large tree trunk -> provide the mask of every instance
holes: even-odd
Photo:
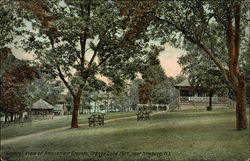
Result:
[[[209,92],[209,106],[207,107],[207,111],[211,111],[212,109],[212,101],[213,93],[211,92]]]
[[[242,130],[247,128],[247,124],[246,105],[246,81],[244,75],[240,70],[239,66],[240,50],[240,32],[241,34],[240,18],[241,4],[239,3],[235,3],[235,5],[231,7],[229,7],[227,11],[226,22],[226,33],[227,41],[229,52],[229,75],[230,81],[235,93],[236,97],[236,126],[237,130]],[[234,22],[235,26],[233,26],[232,16],[233,17],[234,15]]]
[[[237,130],[242,130],[247,128],[247,120],[246,103],[246,85],[244,77],[243,79],[242,77],[240,81],[239,79],[239,84],[237,89],[235,90],[236,98],[236,124]]]
[[[15,121],[14,120],[14,113],[13,112],[9,115],[11,116],[10,121],[11,122]]]
[[[78,115],[80,104],[81,97],[82,91],[81,89],[78,89],[78,91],[74,97],[73,96],[74,104],[72,116],[71,128],[76,128],[80,127],[78,125]]]

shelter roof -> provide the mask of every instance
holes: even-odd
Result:
[[[33,103],[34,104],[30,107],[27,108],[31,109],[54,109],[54,106],[53,106],[42,99],[39,99],[37,102]]]

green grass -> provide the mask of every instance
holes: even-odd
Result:
[[[6,124],[1,130],[1,139],[4,139],[13,137],[26,135],[53,129],[63,127],[69,127],[70,129],[71,119],[71,115],[69,116],[57,116],[52,120],[46,120],[31,122],[25,122],[22,127],[21,124],[16,124],[8,126]],[[105,118],[106,120],[110,119],[123,117],[135,115],[135,113],[134,112],[126,113],[116,112],[118,113],[111,113],[105,114]],[[79,120],[78,118],[79,124],[87,123],[87,118],[91,115],[89,114],[81,114],[83,115],[79,115]]]
[[[154,115],[149,121],[137,121],[134,119],[122,120],[108,123],[103,126],[93,127],[83,126],[78,129],[68,129],[64,131],[46,135],[8,144],[2,146],[2,156],[9,161],[21,160],[34,161],[62,161],[71,161],[84,160],[88,161],[101,160],[117,161],[130,160],[146,161],[157,160],[169,160],[173,161],[177,160],[194,161],[192,160],[229,161],[245,161],[249,156],[249,134],[248,130],[240,131],[235,131],[235,110],[216,110],[209,112],[203,110],[189,111],[173,112],[165,114]],[[108,115],[110,118],[123,117],[123,113],[116,113]],[[36,152],[31,154],[24,154],[27,152]]]

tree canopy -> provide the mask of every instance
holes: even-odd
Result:
[[[83,90],[91,85],[95,86],[94,81],[97,75],[102,75],[108,77],[113,83],[118,84],[127,79],[135,78],[139,65],[145,63],[144,55],[148,53],[147,44],[148,36],[144,31],[148,24],[142,24],[134,25],[128,22],[129,19],[136,19],[126,14],[124,5],[111,1],[93,1],[89,0],[83,1],[69,1],[42,1],[31,2],[27,1],[17,2],[20,7],[18,16],[25,19],[30,25],[32,30],[23,28],[22,31],[26,38],[22,40],[21,47],[25,49],[28,53],[31,51],[35,53],[36,60],[35,61],[43,67],[43,71],[51,75],[55,78],[60,78],[70,92],[74,99],[74,108],[72,122],[72,127],[77,127],[77,115],[80,104],[80,98]],[[150,8],[141,11],[148,11]],[[140,10],[137,6],[133,6],[136,8]]]
[[[163,43],[167,42],[180,47],[187,41],[193,43],[201,49],[210,57],[214,64],[218,67],[230,86],[231,86],[236,96],[237,126],[237,130],[247,129],[246,104],[246,82],[244,74],[240,69],[240,65],[239,65],[241,38],[245,36],[246,20],[247,2],[235,0],[229,1],[217,1],[214,0],[210,1],[172,1],[167,3],[162,0],[155,4],[158,6],[154,16],[155,20],[152,24],[152,35]]]

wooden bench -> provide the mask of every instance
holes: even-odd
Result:
[[[150,115],[151,111],[146,111],[148,110],[144,111],[143,110],[144,118],[145,120],[149,119],[148,120],[150,119]]]
[[[94,114],[92,115],[88,118],[89,122],[89,126],[94,125],[92,126],[100,125],[104,125],[104,115],[106,114]]]
[[[139,111],[137,114],[137,121],[142,120],[149,120],[150,119],[150,115],[151,111],[147,110],[141,110],[143,111]]]

